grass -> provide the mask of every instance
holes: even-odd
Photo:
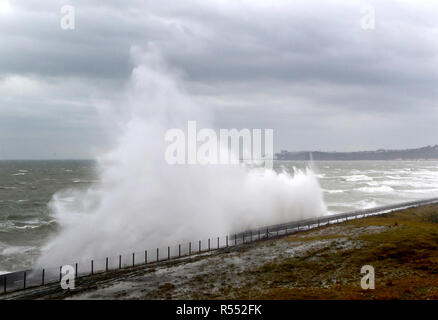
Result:
[[[338,235],[329,233],[325,235],[320,233],[316,236],[312,236],[314,231],[288,237],[277,241],[286,241],[290,243],[332,240],[331,245],[317,250],[311,250],[304,256],[297,258],[291,257],[270,262],[248,272],[254,274],[260,284],[256,290],[237,288],[234,293],[238,299],[438,299],[438,226],[437,222],[438,206],[425,206],[343,223],[336,226],[349,230],[358,230],[357,234],[352,236]],[[376,286],[374,290],[363,290],[360,286],[360,269],[364,264],[372,265],[375,269]],[[340,239],[352,243],[359,243],[361,248],[342,248]],[[358,232],[369,229],[373,230],[373,226],[379,232]]]

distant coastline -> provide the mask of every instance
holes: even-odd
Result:
[[[309,161],[311,160],[320,161],[334,161],[339,160],[344,161],[367,160],[438,160],[438,145],[433,146],[428,146],[414,149],[390,150],[381,149],[374,151],[341,152],[305,151],[294,152],[283,150],[279,153],[275,153],[275,160],[282,160]]]

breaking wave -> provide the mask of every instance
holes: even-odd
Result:
[[[116,135],[114,149],[98,158],[99,178],[88,190],[65,190],[54,195],[50,205],[52,213],[60,225],[60,232],[48,242],[36,265],[56,265],[98,257],[173,244],[183,241],[216,236],[243,229],[326,214],[322,190],[315,175],[310,169],[296,171],[292,174],[275,172],[269,169],[251,169],[236,165],[168,165],[164,159],[165,148],[164,133],[171,128],[184,128],[188,120],[195,120],[210,128],[212,115],[208,110],[208,106],[198,107],[182,88],[182,83],[176,75],[168,70],[155,49],[145,54],[134,48],[132,54],[137,66],[133,71],[123,104],[98,105],[103,119]]]

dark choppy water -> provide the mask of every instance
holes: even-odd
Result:
[[[42,245],[57,232],[58,226],[50,212],[48,205],[54,193],[60,190],[71,188],[86,188],[97,179],[95,163],[91,161],[0,161],[0,273],[21,270],[30,267],[38,256]],[[438,161],[356,161],[350,162],[338,161],[336,162],[315,162],[315,169],[324,193],[325,201],[330,212],[340,212],[438,196]],[[293,174],[294,167],[303,168],[308,164],[304,162],[279,161],[275,163],[275,170],[285,170]]]
[[[40,248],[48,238],[56,232],[58,226],[51,216],[47,205],[53,194],[62,189],[88,186],[96,178],[95,169],[95,163],[91,161],[0,161],[0,273],[8,271],[21,270],[30,266],[38,255]]]

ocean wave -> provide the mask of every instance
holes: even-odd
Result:
[[[385,185],[380,185],[382,186],[370,187],[364,187],[355,189],[361,192],[372,193],[387,193],[394,192],[394,190],[392,187]]]
[[[359,174],[357,175],[345,176],[341,177],[346,181],[350,182],[367,181],[372,181],[373,179],[373,178],[366,175]]]
[[[331,190],[325,189],[324,191],[330,194],[344,193],[346,191],[342,190],[338,189],[339,190]]]
[[[12,227],[15,229],[22,229],[26,230],[39,228],[39,226],[26,225],[24,226],[16,226]]]
[[[401,187],[406,186],[416,188],[432,188],[437,187],[437,183],[430,183],[422,181],[402,180],[385,180],[380,182],[382,183],[380,184],[391,186],[399,186]]]
[[[5,223],[0,223],[0,230],[8,232],[20,232],[24,230],[42,230],[49,229],[55,226],[56,222],[55,220],[43,221],[39,220],[35,220],[25,221],[26,222],[10,220]]]
[[[100,182],[97,180],[91,180],[77,179],[73,179],[72,182],[75,183],[84,183],[88,184]]]
[[[378,206],[378,204],[375,200],[369,199],[364,199],[366,200],[362,200],[355,203],[354,206],[357,209],[368,209],[373,208]]]
[[[33,251],[38,248],[31,246],[9,246],[5,248],[1,251],[2,255],[9,255],[20,254]]]
[[[17,200],[6,200],[13,203],[18,204],[25,202],[27,202],[30,200],[28,199],[21,199]]]
[[[412,175],[428,177],[434,176],[432,177],[438,177],[438,171],[422,170],[420,171],[416,171],[411,173]]]
[[[386,175],[394,175],[407,174],[411,174],[414,172],[410,171],[412,170],[408,168],[406,169],[400,169],[384,170],[382,173]]]
[[[397,180],[401,179],[405,179],[407,177],[403,177],[399,175],[387,175],[386,178]]]

